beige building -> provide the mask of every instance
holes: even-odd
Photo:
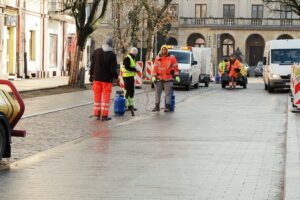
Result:
[[[256,65],[258,61],[263,60],[263,55],[265,42],[269,40],[280,39],[300,38],[300,23],[299,16],[291,12],[291,8],[283,6],[277,5],[276,6],[281,8],[282,12],[272,12],[271,8],[275,8],[275,5],[271,7],[263,5],[262,0],[174,0],[170,8],[170,12],[173,16],[173,24],[168,43],[176,45],[203,46],[212,47],[213,58],[212,60],[215,65],[225,58],[239,49],[242,54],[242,59],[251,66]]]

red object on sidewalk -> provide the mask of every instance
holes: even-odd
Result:
[[[110,97],[112,90],[112,83],[103,82],[99,81],[94,81],[93,85],[94,97],[94,115],[99,117],[100,113],[102,117],[107,117],[109,113],[110,105]]]

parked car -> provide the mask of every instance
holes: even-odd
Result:
[[[263,62],[261,61],[259,61],[255,69],[255,77],[263,76]]]
[[[246,63],[241,63],[244,67],[247,72],[247,77],[251,76],[250,75],[250,68],[248,64]]]

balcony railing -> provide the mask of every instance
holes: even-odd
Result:
[[[13,7],[18,7],[18,0],[2,0],[2,4]]]
[[[68,15],[69,13],[69,11],[64,11],[64,6],[62,2],[49,2],[48,5],[48,10],[49,14],[64,14]]]
[[[295,28],[300,29],[300,20],[298,19],[283,19],[265,18],[259,19],[261,18],[235,18],[231,19],[221,18],[192,18],[182,17],[179,22],[180,26],[206,27],[223,27],[244,28],[260,28],[258,27],[265,28]]]

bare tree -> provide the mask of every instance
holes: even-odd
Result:
[[[143,7],[139,1],[125,0],[113,0],[112,4],[113,6],[113,18],[114,36],[116,41],[115,46],[116,50],[124,55],[125,55],[129,46],[137,46],[138,42],[139,42],[138,33],[140,29],[140,24],[142,20],[142,11]]]
[[[282,6],[288,6],[292,9],[290,10],[295,13],[299,16],[300,16],[300,1],[298,0],[263,0],[264,4],[269,7],[272,11],[276,11],[278,12],[283,11],[281,7]]]
[[[142,0],[141,2],[145,9],[145,11],[147,15],[147,39],[146,60],[150,60],[153,49],[153,39],[155,34],[159,31],[159,27],[164,27],[168,14],[167,10],[169,5],[171,4],[172,0],[165,0],[163,4],[159,4],[157,1],[147,0]]]
[[[98,28],[100,23],[104,19],[108,2],[110,0],[62,0],[63,6],[63,11],[70,11],[70,14],[74,17],[75,21],[76,27],[77,42],[73,61],[71,65],[69,81],[69,85],[79,84],[78,78],[79,70],[84,68],[81,63],[83,52],[85,48],[88,37]],[[84,82],[84,76],[80,76],[80,83]]]

